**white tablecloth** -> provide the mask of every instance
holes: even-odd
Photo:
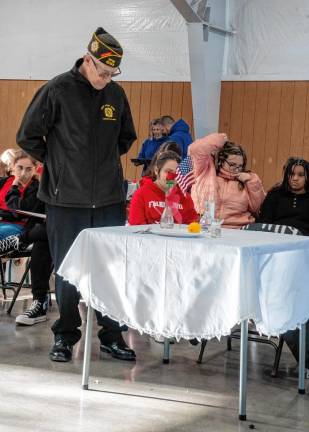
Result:
[[[214,239],[207,235],[200,238],[186,238],[164,237],[158,235],[134,233],[144,227],[133,226],[86,229],[79,234],[60,267],[58,273],[77,287],[87,304],[123,324],[149,334],[180,338],[213,338],[229,334],[232,327],[244,319],[254,319],[258,330],[268,335],[276,335],[295,328],[309,319],[309,297],[308,292],[309,270],[309,237],[236,230],[223,230],[222,238]]]

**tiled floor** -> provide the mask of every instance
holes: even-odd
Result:
[[[273,355],[272,348],[251,343],[249,349],[248,392],[248,422],[238,422],[238,387],[239,341],[233,341],[233,351],[227,352],[226,341],[211,341],[207,346],[203,365],[195,364],[200,347],[193,347],[185,341],[172,345],[170,365],[162,365],[163,345],[156,343],[147,336],[131,331],[126,335],[127,340],[137,353],[137,363],[115,360],[104,354],[100,356],[98,340],[94,332],[90,387],[91,391],[81,391],[81,378],[83,347],[83,339],[75,348],[73,361],[67,364],[51,363],[47,355],[53,340],[50,326],[57,314],[55,303],[49,314],[49,321],[30,327],[16,327],[14,318],[32,302],[24,296],[16,303],[11,316],[6,315],[7,303],[0,299],[0,432],[18,432],[26,430],[30,432],[95,431],[118,432],[157,432],[246,431],[253,427],[258,431],[309,431],[309,395],[301,396],[297,394],[297,370],[292,355],[285,349],[281,361],[279,378],[269,377]],[[81,314],[85,319],[85,307],[81,304]]]

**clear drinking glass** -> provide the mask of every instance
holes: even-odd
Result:
[[[216,238],[218,238],[222,236],[222,233],[221,226],[223,222],[223,220],[219,219],[213,219],[211,223],[210,230],[211,237]]]
[[[172,208],[166,203],[165,202],[165,207],[161,216],[160,223],[160,227],[163,228],[173,228],[174,226],[174,220]]]
[[[210,230],[211,223],[214,218],[215,214],[215,202],[211,200],[206,200],[205,202],[204,211],[203,215],[201,217],[200,222],[202,229],[202,231],[207,232],[211,231]]]

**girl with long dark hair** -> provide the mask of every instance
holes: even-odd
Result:
[[[274,186],[268,193],[261,207],[260,214],[258,220],[260,222],[291,226],[296,228],[305,235],[309,235],[309,162],[301,158],[289,158],[285,166],[282,182],[278,185]]]
[[[284,165],[283,178],[281,183],[274,186],[268,193],[262,205],[258,221],[264,223],[292,226],[298,229],[303,235],[309,235],[309,162],[302,158],[290,157]],[[296,360],[298,363],[299,357],[299,330],[291,330],[282,335],[284,339]],[[309,322],[306,323],[306,354],[305,358],[306,372],[306,377],[309,378]]]

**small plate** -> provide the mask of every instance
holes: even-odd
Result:
[[[203,232],[197,233],[192,233],[183,228],[175,228],[171,229],[167,228],[163,228],[157,227],[159,228],[152,228],[150,232],[153,234],[164,236],[173,237],[191,237],[189,238],[197,237],[201,237],[205,234]]]

